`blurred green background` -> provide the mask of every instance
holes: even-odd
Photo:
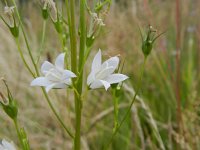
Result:
[[[141,49],[141,40],[139,28],[145,33],[149,24],[158,30],[158,33],[166,31],[156,42],[152,52],[147,61],[141,90],[135,104],[129,117],[114,140],[110,149],[115,150],[148,150],[165,149],[173,150],[176,149],[200,150],[200,90],[199,86],[200,72],[200,1],[195,0],[114,0],[105,21],[106,26],[102,31],[95,44],[85,70],[87,76],[89,72],[92,59],[98,48],[101,48],[105,57],[112,56],[119,54],[121,58],[125,63],[123,72],[129,76],[130,80],[125,82],[120,101],[120,118],[122,118],[132,97],[134,92],[131,87],[136,88],[139,79],[140,71],[143,61],[143,55]],[[14,40],[6,26],[0,20],[0,77],[4,77],[8,82],[19,105],[20,121],[27,131],[32,149],[37,150],[71,150],[73,144],[58,123],[48,107],[40,90],[29,86],[32,79],[24,67],[19,57]],[[87,93],[87,98],[84,102],[83,112],[82,135],[82,146],[84,150],[101,150],[103,146],[112,133],[113,122],[112,101],[111,91],[98,90]],[[33,52],[36,57],[40,46],[43,19],[42,19],[40,6],[37,1],[20,0],[18,4]],[[52,101],[60,115],[63,117],[66,124],[72,128],[74,123],[74,113],[73,96],[68,93],[67,97],[65,91],[59,90],[50,93]],[[57,54],[62,51],[58,36],[51,21],[48,19],[44,50],[39,65],[48,58],[54,59]],[[0,113],[0,138],[6,138],[12,140],[18,145],[16,133],[10,119],[6,117],[1,108]],[[57,1],[60,11],[65,8],[61,1]],[[25,55],[26,53],[26,48],[22,37],[21,41]],[[2,0],[0,4],[1,8],[1,14],[3,14],[4,1]],[[178,105],[177,104],[180,100],[181,112],[177,111]],[[0,90],[5,91],[1,83]]]

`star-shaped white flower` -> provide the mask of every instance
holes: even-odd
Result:
[[[97,54],[95,56],[92,63],[91,72],[88,77],[87,79],[87,83],[88,85],[91,89],[95,89],[103,87],[107,90],[110,86],[112,84],[118,83],[123,81],[127,79],[128,77],[125,75],[117,73],[114,73],[114,72],[117,68],[119,64],[119,59],[117,56],[109,58],[108,60],[103,63],[102,62],[102,57],[101,50],[99,50]]]
[[[35,79],[31,82],[31,86],[44,86],[47,92],[51,89],[56,88],[61,89],[66,88],[72,84],[72,82],[71,78],[75,78],[76,76],[73,72],[64,69],[64,61],[65,53],[62,53],[56,58],[55,65],[47,61],[44,62],[41,67],[41,71],[44,76],[43,77],[39,77]]]
[[[3,139],[4,140],[0,141],[0,150],[16,150],[16,149],[13,142],[9,142]]]

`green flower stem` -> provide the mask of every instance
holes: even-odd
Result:
[[[20,129],[17,121],[17,117],[16,119],[13,119],[15,127],[17,132],[18,138],[22,147],[23,150],[27,150],[24,148],[23,140],[20,133]]]
[[[27,37],[25,33],[25,32],[21,18],[19,14],[19,10],[18,12],[17,6],[15,0],[12,0],[13,3],[16,9],[17,16],[19,20],[19,21],[22,31],[24,37],[28,52],[29,55],[33,64],[37,75],[39,75],[39,72],[37,66],[35,62],[32,54],[31,51],[28,41]]]
[[[27,63],[25,59],[22,51],[20,46],[19,39],[20,38],[15,38],[15,41],[17,45],[18,49],[18,51],[23,62],[25,66],[29,72],[34,78],[35,76],[35,75],[32,71],[28,64]]]
[[[42,36],[41,43],[38,55],[37,59],[36,64],[39,62],[40,58],[41,55],[44,49],[44,43],[46,31],[46,27],[47,21],[45,20],[44,19],[43,23]]]
[[[115,129],[116,131],[119,124],[118,121],[118,111],[119,113],[118,108],[118,97],[116,95],[116,87],[113,91],[113,97],[114,111],[114,125],[113,132],[115,132]]]
[[[83,74],[82,70],[81,72],[82,64],[84,64],[85,51],[86,47],[86,29],[85,12],[85,0],[80,0],[80,42],[79,59],[79,65],[78,70],[80,74],[79,75],[77,83],[77,89],[80,96],[75,96],[76,116],[76,130],[74,144],[74,150],[80,150],[81,148],[81,124],[82,106],[82,101],[81,97],[82,93],[83,75]]]
[[[58,34],[60,42],[62,46],[62,50],[64,50],[65,46],[63,39],[63,33],[60,33]]]
[[[143,67],[142,65],[141,71],[140,78],[137,89],[133,98],[129,107],[128,108],[127,113],[126,111],[125,115],[122,120],[119,124],[117,128],[113,133],[108,143],[104,148],[104,150],[108,149],[108,148],[112,142],[113,139],[123,124],[127,118],[130,113],[131,109],[133,105],[140,90],[142,82],[143,75],[146,63],[147,57],[145,57],[144,60]]]
[[[45,97],[47,101],[47,102],[49,105],[54,114],[60,123],[72,139],[73,138],[75,137],[73,135],[65,125],[62,120],[57,113],[50,100],[44,88],[42,86],[42,90]]]
[[[76,94],[75,98],[76,96],[75,100],[75,104],[76,118],[75,134],[74,145],[74,150],[80,150],[81,148],[81,141],[80,143],[81,139],[80,141],[81,137],[81,120],[82,110],[82,106],[81,97],[78,97]]]
[[[70,18],[71,18],[69,30],[70,30],[70,37],[71,53],[71,65],[72,73],[73,71],[76,75],[77,73],[77,46],[76,33],[75,18],[75,0],[70,0]]]
[[[74,0],[70,0],[70,6],[69,8],[69,4],[68,0],[66,0],[67,13],[68,17],[69,31],[70,38],[71,52],[71,68],[74,73],[77,74],[77,48],[76,34],[75,17],[75,2]],[[75,104],[76,121],[75,130],[74,148],[76,150],[80,150],[81,146],[80,142],[81,132],[81,111],[82,107],[81,96],[78,95],[82,92],[82,79],[81,79],[77,86],[75,82],[74,81],[76,80],[73,80],[74,88],[78,90],[79,93],[74,92]],[[79,89],[76,88],[79,87]]]
[[[85,19],[86,21],[85,14],[85,0],[80,0],[80,43],[79,58],[79,73],[82,67],[82,63],[84,62],[85,51],[86,47],[86,23]]]
[[[59,121],[63,128],[64,128],[71,138],[75,138],[74,137],[71,132],[70,133],[68,129],[62,120],[59,116],[52,104],[45,90],[44,89],[43,87],[42,89],[43,93],[48,104],[50,108],[56,117],[58,121]],[[20,24],[22,28],[23,34],[26,44],[29,54],[30,57],[36,71],[36,75],[39,76],[39,72],[36,64],[34,61],[33,56],[31,52],[27,37],[26,36],[23,26],[18,10],[16,9],[17,11],[17,15],[19,19]],[[17,8],[15,1],[16,0],[12,0],[15,7]],[[34,76],[33,76],[34,78],[36,77]]]

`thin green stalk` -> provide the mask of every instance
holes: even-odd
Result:
[[[70,0],[70,8],[69,5],[68,0],[66,0],[66,6],[69,11],[67,11],[68,16],[69,28],[70,37],[71,53],[71,68],[74,73],[77,74],[77,58],[76,35],[75,17],[75,2],[74,0]],[[81,108],[82,106],[81,101],[81,97],[76,94],[76,92],[74,92],[75,102],[76,121],[76,125],[75,130],[76,130],[74,142],[74,149],[76,150],[80,150],[80,137],[81,131],[80,133],[81,123]],[[77,86],[74,81],[73,83],[75,88],[77,87]]]
[[[72,36],[71,33],[71,29],[70,31],[71,27],[71,20],[70,13],[69,2],[70,1],[66,0],[65,1],[67,13],[68,26],[69,30],[70,42],[70,46],[72,42],[71,41]],[[66,58],[65,59],[66,64],[68,64],[68,62]],[[67,66],[68,68],[70,67],[68,66]],[[66,56],[65,55],[65,57],[66,57]]]
[[[18,119],[13,119],[15,127],[17,132],[18,138],[23,149],[24,150],[25,150],[24,147],[23,141],[21,137],[19,126],[17,120]]]
[[[75,3],[74,5],[75,1],[74,0],[70,0],[70,6],[69,8],[69,4],[68,0],[66,0],[66,4],[68,20],[69,32],[70,37],[71,55],[71,68],[72,70],[76,75],[77,71],[77,54],[76,39],[76,35],[75,18]],[[76,150],[80,150],[80,136],[81,116],[81,106],[82,108],[81,100],[81,96],[79,96],[79,92],[78,94],[76,90],[75,90],[74,95],[75,101],[75,105],[76,121],[75,134],[74,145],[74,149]],[[73,80],[74,88],[76,89],[76,85],[74,81]]]
[[[80,0],[80,43],[79,58],[79,70],[78,70],[80,74],[80,76],[78,82],[78,90],[81,95],[82,91],[82,84],[83,76],[83,72],[81,70],[83,62],[84,64],[84,60],[86,45],[86,23],[85,19],[86,21],[85,12],[85,0]]]
[[[64,50],[65,46],[63,39],[63,35],[62,34],[64,33],[60,33],[58,34],[60,42],[62,46],[62,50]]]
[[[45,90],[44,89],[43,87],[42,89],[43,93],[49,106],[56,117],[57,119],[69,135],[70,137],[74,138],[74,137],[71,132],[70,133],[68,129],[65,125],[62,120],[59,116],[55,110],[55,109],[50,101],[50,100]],[[33,64],[36,71],[37,76],[39,76],[39,72],[36,64],[33,58],[33,56],[31,52],[30,46],[29,45],[28,40],[25,33],[23,26],[18,10],[16,9],[17,10],[17,14],[22,30],[25,41],[28,51],[29,55],[31,59],[32,63]],[[12,0],[13,3],[16,8],[17,8],[17,6],[15,2],[15,0]],[[33,76],[34,78],[36,77],[34,76]]]
[[[17,6],[15,0],[12,0],[13,3],[16,9],[17,16],[19,20],[19,21],[22,31],[25,41],[29,55],[34,66],[37,76],[39,76],[39,72],[37,66],[35,62],[32,54],[31,51],[28,41],[27,37],[26,36],[25,32],[21,18],[19,14],[19,10],[18,12]]]
[[[80,0],[80,42],[79,59],[79,65],[78,70],[80,74],[79,75],[77,86],[77,89],[80,96],[82,93],[83,76],[83,72],[80,72],[82,67],[82,65],[84,62],[85,51],[86,45],[86,29],[85,12],[85,0]],[[82,101],[81,96],[77,97],[78,96],[75,96],[75,100],[76,114],[76,129],[74,145],[74,149],[76,150],[80,150],[81,148],[81,141],[80,143],[81,135],[81,124],[82,106]]]
[[[123,124],[127,118],[130,113],[132,106],[133,105],[140,90],[143,76],[144,71],[147,58],[146,56],[144,59],[143,67],[142,65],[141,71],[140,78],[137,89],[133,98],[131,102],[130,106],[129,106],[127,111],[121,122],[120,122],[118,127],[113,133],[108,143],[104,148],[104,150],[108,149],[109,145],[111,144],[113,139]]]
[[[82,108],[81,97],[78,98],[78,96],[76,96],[75,101],[76,118],[75,134],[74,145],[74,150],[80,150],[81,148],[81,144],[80,140],[81,136],[81,122]]]
[[[44,88],[42,86],[42,90],[45,97],[51,109],[60,123],[72,139],[73,138],[75,137],[73,135],[65,125],[62,120],[57,113],[50,100]]]
[[[46,29],[46,22],[48,21],[44,20],[43,24],[42,35],[41,43],[38,55],[37,59],[36,64],[39,62],[40,58],[41,55],[44,49],[44,44]]]
[[[27,63],[25,59],[22,51],[20,46],[19,39],[20,38],[15,38],[15,41],[17,45],[18,49],[18,51],[23,62],[25,66],[29,72],[34,78],[35,76],[35,75],[32,71],[28,64]]]
[[[74,0],[70,0],[70,13],[71,17],[70,15],[71,20],[70,23],[71,25],[69,29],[70,31],[70,37],[71,53],[71,61],[72,73],[73,71],[76,75],[77,73],[77,47],[76,43],[77,45],[76,34],[75,18],[75,2]]]
[[[114,133],[117,128],[119,124],[118,123],[118,99],[116,95],[116,87],[113,91],[113,97],[114,111],[114,126],[113,131]]]

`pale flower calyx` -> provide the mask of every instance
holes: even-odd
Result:
[[[41,86],[45,87],[47,93],[48,91],[54,88],[59,89],[63,89],[68,87],[72,85],[72,81],[71,78],[75,78],[76,76],[73,72],[64,69],[64,63],[65,53],[62,53],[56,58],[55,65],[47,61],[44,62],[41,67],[41,71],[44,76],[39,77],[35,79],[31,82],[31,86]]]

